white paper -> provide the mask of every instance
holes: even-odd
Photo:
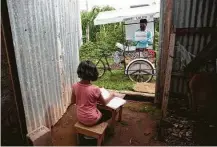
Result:
[[[118,108],[126,103],[126,100],[123,99],[118,97],[115,97],[110,101],[109,102],[106,106],[107,106],[113,109],[117,109]],[[108,99],[110,95],[109,91],[108,91],[105,89],[104,88],[100,88],[102,96],[106,101],[107,97]]]
[[[114,97],[107,105],[109,107],[113,109],[117,109],[118,108],[126,103],[126,100],[123,99],[118,97]]]
[[[105,90],[107,89],[101,88],[100,87],[101,94],[104,99],[108,99],[110,95],[109,91]]]
[[[135,32],[135,41],[141,41],[146,39],[146,32],[142,31],[144,32],[140,31],[137,31],[139,32]]]

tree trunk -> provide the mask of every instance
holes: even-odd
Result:
[[[89,24],[88,22],[86,29],[86,42],[87,42],[91,41],[89,39]]]

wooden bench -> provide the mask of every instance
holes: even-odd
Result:
[[[79,134],[81,134],[87,136],[92,137],[97,139],[97,146],[101,146],[102,142],[103,142],[105,133],[105,129],[107,128],[108,124],[107,122],[102,122],[102,123],[91,127],[85,126],[82,124],[78,122],[77,122],[74,127],[75,127],[76,131],[77,139],[77,144],[79,144]]]

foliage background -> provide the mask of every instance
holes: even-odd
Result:
[[[94,20],[98,14],[100,12],[112,10],[114,10],[115,9],[109,6],[105,6],[107,7],[96,7],[91,10],[92,11],[86,12],[88,11],[82,11],[81,13],[82,29],[83,40],[83,44],[80,49],[80,60],[90,59],[92,57],[98,58],[100,54],[101,50],[111,53],[116,50],[115,46],[116,42],[124,43],[124,36],[123,27],[122,23],[109,24],[103,25],[99,25],[95,26],[94,24]],[[109,89],[124,90],[133,90],[133,86],[135,83],[129,80],[129,79],[125,74],[124,76],[124,71],[123,69],[121,70],[112,70],[112,73],[108,72],[106,72],[104,76],[100,79],[93,83],[101,87],[104,87]],[[154,45],[158,57],[158,49],[159,27],[159,21],[155,19],[155,28]],[[111,59],[111,63],[112,61],[114,59]],[[121,79],[121,82],[117,82],[120,81]]]
[[[80,50],[80,58],[81,60],[86,59],[91,56],[99,56],[99,54],[100,50],[104,50],[110,52],[112,52],[116,50],[115,46],[116,42],[124,43],[124,33],[122,29],[122,23],[109,24],[103,25],[99,25],[95,26],[94,24],[94,20],[98,14],[100,12],[113,10],[115,9],[109,6],[101,7],[96,6],[90,11],[82,11],[81,14],[82,29],[83,41],[84,43]],[[155,43],[155,50],[158,51],[158,47],[159,27],[159,21],[155,19],[155,37],[154,35]],[[86,39],[90,38],[89,39],[89,40]]]

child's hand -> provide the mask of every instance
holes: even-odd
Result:
[[[112,93],[111,91],[110,96],[112,99],[115,95],[115,93],[113,92]]]
[[[105,105],[111,101],[114,97],[115,96],[114,92],[110,92],[109,98],[105,100]]]

